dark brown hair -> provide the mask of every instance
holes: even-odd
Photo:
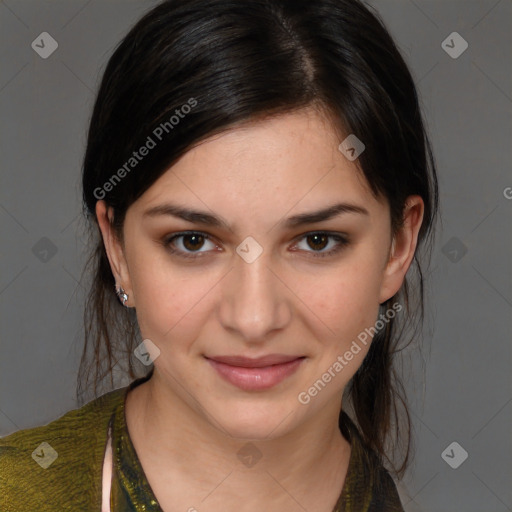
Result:
[[[85,215],[90,219],[92,252],[88,265],[92,281],[85,312],[85,342],[76,392],[80,396],[92,381],[95,396],[104,377],[110,377],[110,387],[118,364],[132,379],[140,375],[131,352],[141,341],[134,310],[123,308],[114,294],[114,281],[95,215],[96,200],[104,199],[114,212],[113,226],[121,239],[126,210],[181,156],[204,139],[245,122],[271,115],[278,115],[311,106],[321,106],[343,134],[355,134],[367,146],[357,161],[375,196],[388,199],[393,233],[400,227],[406,196],[418,193],[424,200],[425,210],[413,264],[417,272],[417,286],[411,287],[406,280],[400,291],[381,306],[384,313],[397,301],[404,305],[399,331],[396,317],[376,333],[366,358],[345,390],[363,438],[383,462],[387,458],[386,440],[394,423],[397,442],[406,440],[406,455],[398,473],[406,470],[411,444],[411,424],[402,385],[393,360],[403,348],[398,346],[407,331],[409,343],[417,338],[424,316],[424,282],[420,261],[420,250],[429,248],[438,207],[438,189],[434,159],[420,109],[416,88],[407,65],[378,15],[358,0],[168,0],[157,5],[135,24],[115,50],[106,67],[93,109],[83,167],[83,196]],[[118,173],[138,148],[157,132],[161,137],[155,147],[128,172]],[[407,438],[400,433],[398,401],[405,407]],[[169,120],[189,104],[195,103],[177,122]],[[112,181],[114,174],[123,179]]]

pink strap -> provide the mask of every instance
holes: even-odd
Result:
[[[112,452],[111,431],[111,427],[109,427],[108,432],[107,446],[106,448],[103,466],[102,481],[102,505],[101,512],[111,512],[110,503],[111,486],[112,474]]]

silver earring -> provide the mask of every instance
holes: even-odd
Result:
[[[127,307],[129,307],[125,305],[128,299],[128,295],[120,285],[119,287],[116,283],[115,288],[116,294],[119,300],[122,302],[123,306]]]

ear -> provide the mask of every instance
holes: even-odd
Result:
[[[381,286],[379,303],[381,304],[396,294],[402,285],[406,274],[412,262],[417,245],[418,234],[423,220],[424,210],[424,203],[421,197],[417,195],[407,197],[403,213],[403,225],[393,238],[387,263],[384,270],[383,279]]]
[[[129,297],[125,305],[129,306],[134,303],[134,299],[128,267],[125,257],[123,245],[116,234],[112,225],[113,215],[113,211],[112,207],[108,207],[103,200],[98,200],[95,209],[98,223],[102,236],[110,266],[117,285],[122,287]]]

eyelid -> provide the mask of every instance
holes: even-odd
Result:
[[[335,248],[329,250],[324,252],[318,251],[302,251],[310,254],[313,258],[333,256],[350,244],[350,239],[348,235],[344,233],[321,230],[305,232],[295,238],[293,244],[295,245],[302,240],[314,235],[324,235],[328,238],[336,240],[337,244]],[[185,259],[195,259],[203,257],[211,251],[200,251],[189,253],[176,249],[172,248],[172,243],[175,239],[187,236],[194,235],[202,236],[205,240],[209,240],[213,242],[216,238],[205,232],[193,230],[177,232],[164,238],[162,242],[165,248],[169,250],[173,254]],[[302,250],[292,249],[292,252],[300,252]]]
[[[304,251],[310,254],[314,257],[327,257],[332,256],[336,254],[345,247],[349,245],[350,241],[348,235],[343,233],[328,231],[323,231],[311,231],[299,236],[296,243],[310,236],[317,235],[325,235],[328,239],[332,239],[336,241],[336,246],[328,251]]]
[[[165,248],[173,254],[186,259],[195,259],[201,257],[207,253],[207,251],[200,251],[193,253],[188,253],[172,247],[172,242],[176,239],[181,238],[186,236],[197,235],[202,236],[206,240],[212,241],[213,244],[214,237],[205,232],[197,231],[191,231],[184,231],[178,232],[164,238],[162,242]]]

